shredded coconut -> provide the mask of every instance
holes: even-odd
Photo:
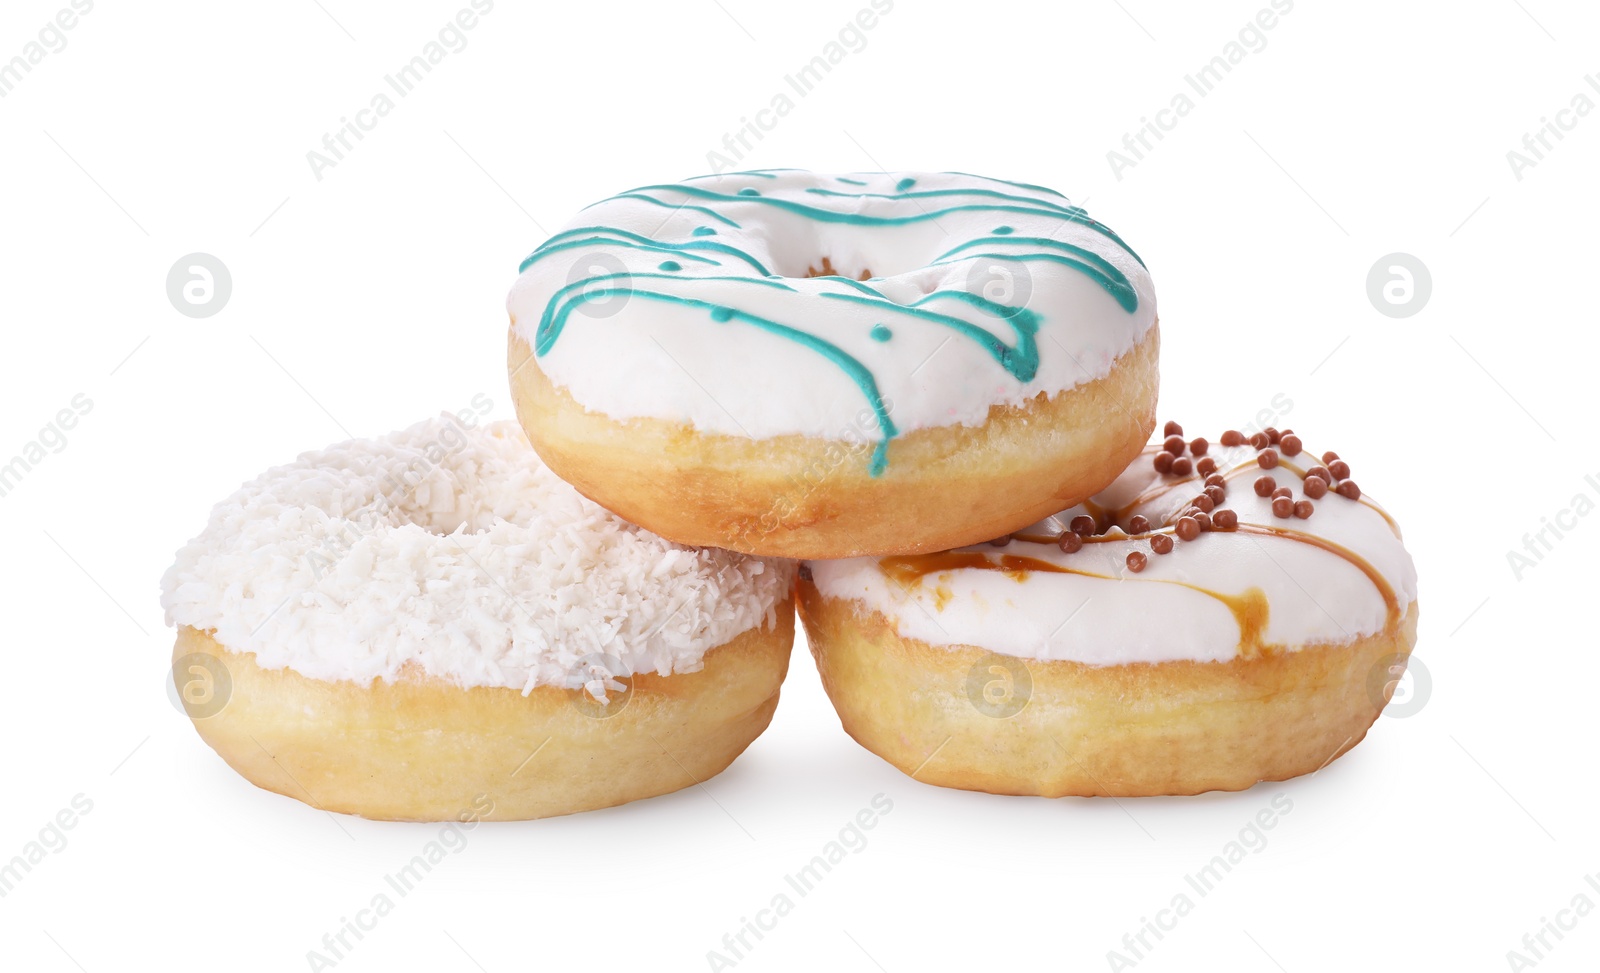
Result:
[[[375,440],[355,440],[304,454],[295,463],[271,469],[213,508],[205,530],[181,549],[162,582],[167,622],[207,631],[232,651],[254,653],[257,664],[324,680],[391,681],[408,665],[465,686],[585,688],[596,697],[621,687],[616,678],[642,672],[667,674],[699,670],[705,652],[753,628],[772,625],[793,581],[792,563],[677,545],[623,520],[578,494],[543,465],[514,421],[474,428],[447,414]]]

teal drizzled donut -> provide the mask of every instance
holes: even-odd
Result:
[[[523,259],[510,303],[519,328],[547,374],[588,409],[619,418],[650,416],[755,439],[791,433],[847,440],[845,411],[869,413],[877,440],[869,465],[874,477],[887,470],[893,438],[910,428],[982,422],[989,407],[1062,391],[1100,376],[1154,324],[1154,293],[1142,260],[1116,234],[1057,193],[1034,185],[955,173],[816,174],[798,170],[764,170],[640,186],[595,204]],[[854,404],[848,411],[829,390],[849,387]]]

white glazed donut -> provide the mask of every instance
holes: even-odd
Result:
[[[720,771],[766,726],[775,705],[793,639],[790,566],[711,549],[688,550],[620,520],[577,494],[542,465],[514,422],[476,426],[477,411],[465,410],[377,439],[338,444],[269,471],[214,508],[206,529],[181,550],[163,580],[163,606],[178,628],[174,672],[200,735],[250,781],[324,808],[382,818],[445,819],[472,808],[485,818],[535,817],[605,806],[685,787]]]
[[[1158,337],[1154,288],[1141,260],[1113,233],[1063,197],[1041,187],[954,173],[823,174],[778,170],[728,174],[637,188],[592,206],[526,258],[508,301],[513,395],[534,446],[557,473],[607,507],[672,539],[763,554],[819,557],[933,550],[997,535],[1082,499],[1126,465],[1153,429]],[[917,509],[916,519],[885,518],[892,509]]]
[[[868,748],[925,781],[1005,793],[1139,796],[1239,788],[1315,770],[1361,739],[1388,697],[1416,638],[1417,576],[1393,519],[1356,487],[1345,464],[1332,454],[1319,461],[1290,432],[1264,431],[1251,443],[1232,431],[1218,444],[1186,440],[1171,422],[1167,437],[1088,502],[988,544],[932,555],[808,562],[801,585],[801,609],[823,677],[847,730]]]

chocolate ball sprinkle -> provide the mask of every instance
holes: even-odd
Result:
[[[1221,473],[1213,473],[1206,476],[1205,483],[1207,487],[1225,487],[1226,479]]]
[[[1320,499],[1327,494],[1329,487],[1327,481],[1317,476],[1308,475],[1303,485],[1303,489],[1306,496],[1312,499]]]
[[[1170,553],[1174,547],[1174,543],[1172,537],[1166,534],[1155,534],[1150,539],[1150,545],[1153,551],[1159,555],[1164,555]]]
[[[1309,500],[1302,499],[1294,503],[1293,508],[1293,513],[1296,518],[1303,519],[1309,518],[1312,514],[1314,510],[1314,504]]]
[[[1151,529],[1148,519],[1142,515],[1135,515],[1130,520],[1128,524],[1129,532],[1136,535],[1148,533]]]
[[[1222,530],[1231,530],[1237,527],[1238,521],[1237,513],[1231,509],[1221,509],[1214,513],[1212,519],[1213,527]]]
[[[1076,553],[1082,549],[1083,545],[1082,537],[1078,534],[1074,532],[1069,531],[1061,535],[1058,541],[1058,545],[1063,552],[1067,554],[1071,554]]]
[[[1089,536],[1094,535],[1096,527],[1094,519],[1086,515],[1079,515],[1071,519],[1069,526],[1070,531],[1080,536]]]
[[[1278,466],[1279,462],[1279,455],[1276,450],[1270,448],[1261,451],[1256,458],[1259,466],[1264,469],[1272,469]]]
[[[1221,441],[1222,445],[1230,447],[1242,445],[1246,440],[1241,431],[1231,429],[1224,432],[1221,437]]]
[[[1271,445],[1271,441],[1267,435],[1263,432],[1259,432],[1252,435],[1249,440],[1252,447],[1258,450],[1264,449]]]
[[[1278,445],[1283,454],[1290,457],[1298,455],[1303,449],[1303,444],[1299,437],[1286,432],[1280,439]]]
[[[1157,472],[1163,475],[1171,473],[1174,457],[1172,453],[1163,450],[1155,454],[1153,462],[1154,467]]]
[[[1192,501],[1193,506],[1200,511],[1204,513],[1208,513],[1215,508],[1215,502],[1207,495],[1201,494]]]
[[[1292,498],[1292,490],[1288,487],[1280,487],[1272,492],[1271,497],[1275,499],[1282,497],[1287,497]]]
[[[1183,432],[1182,426],[1175,421],[1169,421],[1165,423],[1163,430],[1163,436],[1181,436]]]
[[[1186,444],[1182,437],[1177,435],[1171,435],[1166,438],[1163,443],[1163,448],[1167,451],[1175,456],[1182,456],[1186,449]]]
[[[1147,556],[1141,552],[1134,551],[1127,554],[1126,563],[1129,570],[1135,573],[1141,572],[1147,564]]]
[[[1306,472],[1306,477],[1318,477],[1329,483],[1333,481],[1333,476],[1325,466],[1318,465],[1309,468]]]
[[[1342,480],[1348,478],[1350,474],[1350,469],[1347,463],[1342,460],[1334,460],[1328,464],[1328,468],[1335,478]]]
[[[1271,509],[1274,515],[1279,518],[1287,518],[1292,515],[1294,507],[1294,502],[1287,497],[1278,497],[1272,501]]]
[[[1209,531],[1212,527],[1212,521],[1210,515],[1205,512],[1199,512],[1193,515],[1193,517],[1201,531]]]
[[[1348,499],[1352,500],[1357,500],[1361,497],[1361,492],[1359,488],[1353,480],[1344,480],[1337,486],[1337,492]]]
[[[1220,507],[1226,498],[1226,490],[1224,486],[1220,485],[1211,485],[1206,488],[1205,493],[1212,501],[1214,506]]]
[[[1200,459],[1196,464],[1197,471],[1202,475],[1208,475],[1214,472],[1217,468],[1216,460],[1208,456]]]
[[[1193,470],[1193,463],[1188,457],[1178,457],[1173,461],[1172,468],[1172,473],[1177,476],[1181,477],[1190,475]]]
[[[1197,437],[1190,442],[1189,447],[1192,454],[1197,457],[1205,455],[1209,446],[1208,441],[1202,437]]]
[[[1281,440],[1281,434],[1276,428],[1268,427],[1264,431],[1268,438],[1270,444],[1276,445]]]
[[[1331,463],[1339,458],[1338,453],[1331,451],[1329,451],[1322,454],[1322,459],[1324,463]]]
[[[1194,541],[1201,532],[1198,521],[1191,517],[1180,517],[1175,525],[1175,531],[1180,540],[1187,541]]]
[[[1272,475],[1262,475],[1255,480],[1253,484],[1254,491],[1258,497],[1270,497],[1277,487],[1277,481]]]

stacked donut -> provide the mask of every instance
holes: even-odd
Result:
[[[769,723],[787,667],[797,602],[820,673],[847,731],[866,747],[922,781],[1003,793],[1137,795],[1236,789],[1317,769],[1362,736],[1383,706],[1416,638],[1416,576],[1392,519],[1356,487],[1344,459],[1310,452],[1290,429],[1189,438],[1172,422],[1154,446],[1158,332],[1153,285],[1142,261],[1117,235],[1052,190],[954,173],[822,174],[774,169],[639,187],[592,206],[526,258],[510,295],[509,373],[518,424],[479,422],[489,403],[378,439],[340,444],[270,471],[221,504],[164,579],[164,604],[179,633],[173,668],[183,703],[206,741],[249,780],[321,807],[384,818],[535,817],[607,806],[688,786],[725,768]]]

